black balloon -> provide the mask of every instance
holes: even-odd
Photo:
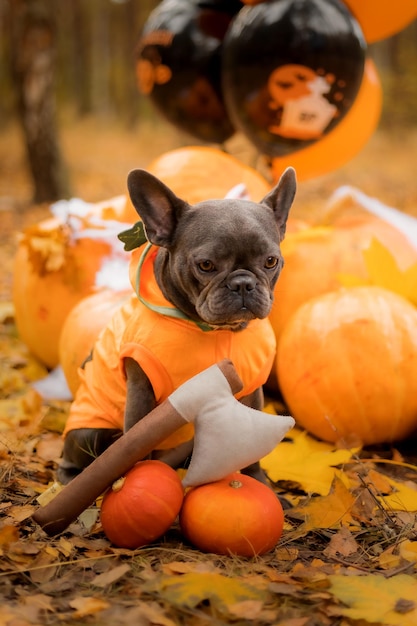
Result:
[[[366,44],[360,27],[344,4],[338,0],[271,0],[260,4],[243,8],[230,26],[223,42],[223,94],[232,123],[245,134],[262,153],[271,156],[281,156],[298,150],[318,141],[341,121],[352,105],[361,85],[365,62]]]
[[[235,132],[223,102],[221,86],[221,51],[223,38],[232,18],[243,5],[237,0],[164,0],[150,15],[144,27],[138,47],[137,74],[139,87],[143,94],[147,94],[161,113],[173,124],[205,142],[221,143],[227,139]]]

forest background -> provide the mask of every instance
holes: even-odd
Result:
[[[54,156],[57,160],[57,180],[45,188],[45,183],[27,180],[20,190],[9,186],[13,179],[6,163],[0,161],[0,196],[23,202],[50,200],[76,193],[89,196],[89,189],[79,189],[71,171],[71,161],[78,130],[90,141],[76,147],[80,157],[88,151],[97,156],[97,163],[104,147],[100,140],[110,129],[135,141],[138,165],[167,148],[200,143],[194,138],[167,124],[154,109],[151,102],[137,90],[135,70],[135,53],[142,28],[153,8],[158,4],[157,0],[74,0],[70,2],[46,0],[0,0],[0,144],[18,142],[21,148],[15,168],[35,179],[43,176],[42,172],[30,171],[30,161],[25,150],[25,134],[21,132],[23,116],[20,105],[25,73],[36,50],[43,46],[48,55],[43,82],[37,77],[37,87],[45,98],[50,98],[48,135],[55,148]],[[401,134],[408,136],[417,128],[417,24],[416,20],[396,35],[369,45],[369,54],[375,61],[383,87],[383,109],[378,131],[401,139]],[[38,32],[44,41],[25,42],[25,27],[32,22],[32,27],[43,26]],[[116,168],[120,150],[113,153]],[[69,131],[74,132],[74,143],[68,137]],[[93,122],[94,128],[87,126],[88,121]]]

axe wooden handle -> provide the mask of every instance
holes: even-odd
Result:
[[[34,513],[33,518],[49,536],[55,535],[63,531],[110,486],[120,477],[124,475],[134,464],[144,458],[162,441],[187,422],[174,408],[167,399],[148,414],[108,448],[77,476],[45,506],[40,508]],[[228,381],[233,395],[242,389],[242,383],[231,361],[223,360],[217,364]],[[202,387],[201,402],[204,406],[204,388]]]

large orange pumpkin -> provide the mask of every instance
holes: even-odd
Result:
[[[127,299],[131,295],[131,291],[114,291],[110,289],[104,289],[83,299],[71,309],[64,322],[59,341],[59,361],[62,368],[69,388],[74,397],[79,385],[78,369],[88,356],[100,331],[106,326],[115,312]]]
[[[372,444],[401,440],[417,429],[417,395],[415,391],[417,376],[417,311],[411,303],[399,295],[378,287],[366,286],[342,289],[314,298],[299,308],[285,327],[280,340],[277,357],[277,376],[285,401],[297,423],[321,439],[332,442],[343,440],[348,444]]]
[[[103,529],[108,539],[116,546],[127,548],[137,548],[150,543],[162,536],[171,526],[179,513],[183,500],[183,487],[178,474],[169,466],[157,460],[146,460],[138,463],[122,478],[115,482],[113,486],[105,494],[102,501],[100,518]]]
[[[285,264],[275,289],[274,304],[270,317],[277,339],[279,337],[286,323],[299,306],[311,298],[336,289],[343,285],[343,274],[353,275],[366,280],[367,274],[363,253],[370,244],[374,236],[392,253],[398,264],[403,269],[417,261],[417,251],[402,233],[385,221],[370,215],[350,222],[345,222],[345,226],[317,226],[288,234],[281,246]]]
[[[50,218],[32,226],[21,233],[14,261],[12,294],[17,328],[21,338],[35,356],[49,368],[57,367],[59,360],[59,337],[65,319],[70,310],[84,297],[93,293],[96,289],[96,278],[104,260],[114,255],[116,248],[118,256],[124,256],[122,243],[117,241],[114,222],[111,231],[106,233],[106,224],[111,224],[102,219],[101,228],[95,231],[98,237],[89,234],[96,226],[96,219],[87,217],[79,222],[79,230],[75,230],[71,223],[58,218]],[[125,230],[126,224],[120,223],[120,230]],[[80,236],[84,230],[87,236]]]
[[[311,298],[341,288],[344,274],[366,279],[367,275],[363,252],[370,244],[374,236],[390,251],[400,267],[404,269],[417,261],[417,251],[402,233],[387,222],[363,211],[351,217],[346,216],[338,221],[338,225],[314,226],[310,228],[289,232],[281,245],[285,263],[274,292],[274,303],[269,317],[278,343],[285,326],[297,309]],[[271,393],[277,393],[278,387],[274,367],[266,387]]]
[[[180,197],[191,204],[214,198],[222,198],[235,186],[241,183],[245,185],[252,200],[259,201],[268,193],[271,187],[264,177],[252,167],[246,165],[235,157],[217,148],[205,146],[192,146],[177,149],[164,153],[148,165],[147,170],[160,179]]]
[[[186,539],[201,551],[222,554],[232,554],[249,557],[266,553],[275,546],[283,531],[284,517],[282,507],[275,493],[270,488],[251,477],[236,472],[221,480],[195,487],[186,493],[180,515],[180,527]]]

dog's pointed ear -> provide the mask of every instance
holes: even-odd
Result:
[[[280,235],[280,242],[284,239],[286,228],[286,224],[289,212],[295,197],[296,189],[296,176],[295,171],[292,167],[288,167],[284,172],[277,184],[260,203],[265,204],[271,208],[274,212],[276,221]]]
[[[132,203],[143,222],[148,240],[157,246],[170,247],[180,213],[189,205],[179,198],[160,180],[145,170],[135,169],[130,172],[127,179],[127,186]]]

